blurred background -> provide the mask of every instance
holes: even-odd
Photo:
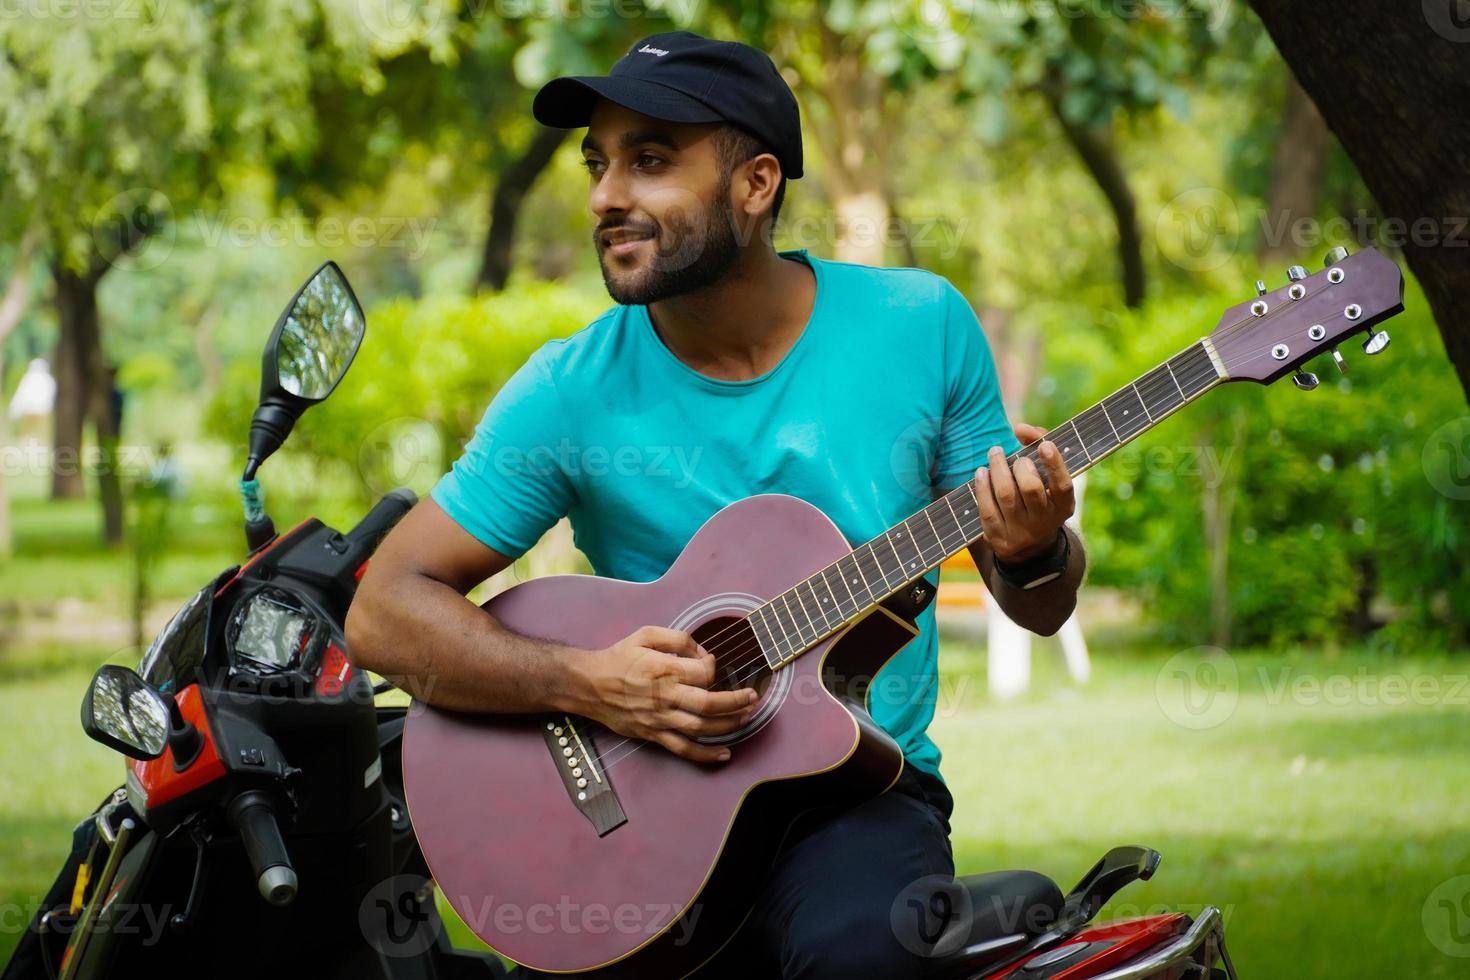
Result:
[[[788,192],[777,245],[853,262],[924,267],[947,276],[975,305],[996,357],[1011,417],[1045,425],[1065,419],[1212,329],[1226,308],[1283,283],[1292,262],[1318,271],[1329,248],[1377,246],[1404,264],[1410,283],[1389,351],[1371,360],[1347,343],[1348,375],[1319,362],[1320,387],[1233,385],[1212,393],[1090,473],[1082,524],[1093,568],[1076,621],[1086,652],[1038,639],[1031,648],[992,628],[972,569],[946,569],[941,596],[943,688],[935,730],[958,801],[953,838],[961,871],[1033,866],[1069,885],[1111,844],[1147,843],[1166,855],[1156,879],[1122,894],[1103,916],[1221,905],[1238,968],[1248,977],[1445,977],[1470,975],[1470,420],[1470,246],[1464,79],[1470,78],[1470,3],[1316,5],[1230,0],[870,0],[710,4],[697,0],[252,0],[28,0],[0,5],[0,726],[0,956],[7,954],[68,847],[70,827],[122,779],[120,758],[81,736],[76,711],[91,672],[104,661],[130,664],[182,599],[243,552],[236,487],[265,338],[296,286],[328,257],[342,265],[369,313],[358,362],[330,402],[308,414],[264,477],[278,524],[315,514],[342,527],[394,485],[425,492],[452,461],[497,388],[541,342],[574,332],[611,304],[598,276],[576,136],[535,126],[529,96],[556,73],[602,73],[640,36],[684,27],[767,49],[800,98],[809,166]],[[584,568],[563,526],[484,592],[537,573]]]

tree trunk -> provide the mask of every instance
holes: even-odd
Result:
[[[1146,275],[1142,253],[1142,238],[1137,224],[1135,199],[1122,166],[1116,154],[1111,127],[1078,124],[1069,121],[1062,110],[1059,93],[1053,91],[1048,94],[1048,102],[1067,139],[1104,196],[1113,214],[1118,236],[1118,248],[1125,305],[1134,309],[1143,303],[1146,290]]]
[[[893,216],[890,203],[893,197],[887,187],[893,145],[901,140],[906,117],[897,97],[888,91],[886,81],[867,69],[863,62],[864,38],[838,34],[820,17],[816,25],[822,53],[822,71],[803,74],[801,89],[806,101],[802,123],[821,149],[825,169],[822,177],[830,189],[835,222],[835,256],[839,261],[882,266],[886,256],[886,244],[892,232]]]
[[[27,308],[30,290],[30,258],[33,239],[27,234],[16,250],[15,263],[0,302],[0,391],[3,391],[4,365],[4,348],[6,340],[18,325]],[[5,466],[0,462],[0,558],[9,558],[13,553],[14,543],[8,492],[5,482]],[[0,411],[0,449],[9,443],[8,412]]]
[[[1236,483],[1228,464],[1242,448],[1245,434],[1245,420],[1238,415],[1234,418],[1233,435],[1228,452],[1218,470],[1201,470],[1202,488],[1202,509],[1210,591],[1211,644],[1221,649],[1229,649],[1233,626],[1230,608],[1229,556],[1236,490]],[[1215,422],[1210,420],[1202,431],[1199,448],[1202,459],[1205,451],[1218,445]]]
[[[97,470],[98,492],[103,514],[103,543],[110,547],[120,546],[124,542],[125,520],[120,474],[121,459],[119,455],[120,419],[114,397],[117,372],[102,360],[100,344],[95,352],[96,356],[89,402],[89,414],[93,421],[98,451]]]
[[[480,270],[476,282],[476,288],[497,291],[504,290],[510,273],[516,224],[525,197],[538,177],[546,168],[570,130],[540,127],[525,150],[501,175],[492,194],[490,208],[490,221]]]
[[[123,506],[117,459],[119,422],[113,407],[114,373],[106,365],[102,350],[97,304],[97,285],[108,266],[100,262],[88,273],[77,273],[58,261],[52,265],[59,331],[56,356],[57,374],[52,499],[77,499],[84,496],[82,433],[84,422],[90,417],[96,434],[98,491],[103,513],[103,542],[110,547],[123,541]]]
[[[1326,164],[1331,145],[1331,135],[1317,107],[1295,79],[1288,74],[1286,96],[1280,133],[1277,140],[1268,193],[1265,231],[1258,246],[1257,256],[1264,263],[1282,262],[1297,258],[1304,244],[1293,236],[1294,225],[1316,218]]]
[[[85,494],[82,453],[83,427],[88,413],[93,383],[91,372],[94,361],[93,352],[99,345],[95,282],[87,275],[79,274],[55,260],[52,266],[58,327],[58,336],[53,362],[56,384],[54,415],[51,499],[81,499]]]
[[[1470,90],[1470,23],[1459,0],[1426,0],[1422,3],[1395,4],[1374,0],[1340,0],[1326,17],[1320,4],[1302,0],[1250,0],[1287,63],[1352,160],[1383,213],[1382,238],[1402,240],[1405,259],[1424,290],[1463,388],[1470,394],[1470,232],[1465,225],[1470,206]]]

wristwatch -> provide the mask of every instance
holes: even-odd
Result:
[[[1051,553],[1016,564],[1009,564],[994,556],[994,567],[1003,580],[1013,587],[1022,590],[1031,590],[1060,578],[1066,569],[1070,558],[1070,539],[1063,527],[1058,529],[1058,540]]]

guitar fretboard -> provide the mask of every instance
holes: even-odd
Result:
[[[971,480],[966,482],[894,527],[853,549],[849,554],[758,607],[747,618],[772,670],[791,660],[984,535]],[[1208,341],[1203,339],[1054,429],[1046,437],[1057,445],[1072,474],[1080,473],[1200,395],[1223,379]],[[1038,458],[1039,441],[1010,455],[1011,462],[1025,455],[1044,473]]]

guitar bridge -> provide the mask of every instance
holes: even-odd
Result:
[[[577,725],[584,720],[571,715],[561,715],[544,722],[542,733],[571,801],[592,824],[600,838],[628,821],[615,792],[608,781],[606,770],[595,755],[589,732],[585,740]]]

